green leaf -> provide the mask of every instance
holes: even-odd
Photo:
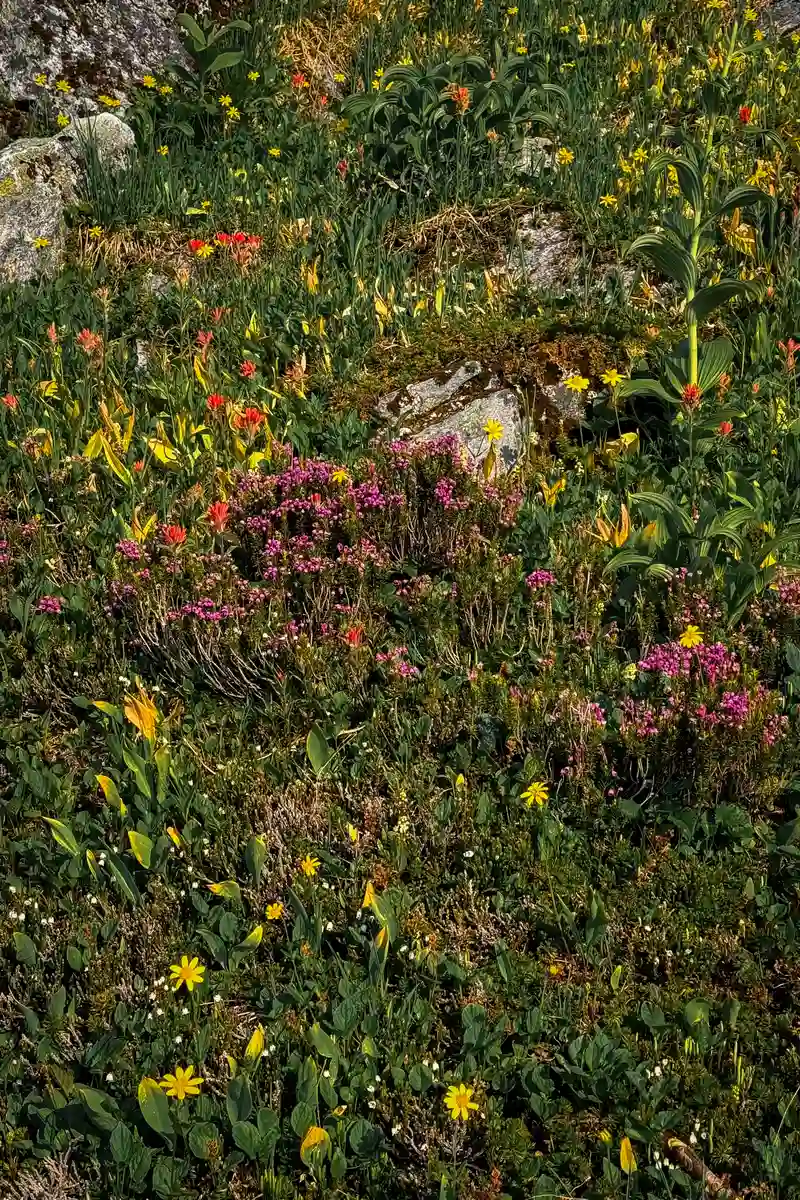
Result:
[[[252,1111],[252,1102],[249,1084],[245,1076],[238,1076],[229,1081],[226,1098],[226,1109],[232,1126],[237,1123],[247,1121]]]
[[[694,525],[690,512],[681,507],[670,497],[662,493],[646,492],[634,493],[630,498],[630,507],[637,507],[645,505],[659,509],[672,521],[678,530],[687,533],[693,533]]]
[[[680,189],[683,196],[695,211],[701,211],[704,203],[704,194],[702,178],[696,166],[684,159],[667,152],[655,155],[648,165],[648,173],[658,174],[664,171],[670,166],[674,166],[677,172]]]
[[[684,1017],[689,1028],[693,1028],[700,1024],[707,1023],[709,1016],[709,1007],[706,1002],[698,1000],[692,1000],[685,1005],[684,1010]]]
[[[678,398],[669,392],[659,381],[649,378],[631,378],[624,381],[618,385],[616,394],[623,398],[636,395],[653,396],[671,404],[676,403]]]
[[[37,959],[37,953],[35,945],[29,936],[24,933],[19,931],[14,931],[13,938],[17,961],[20,964],[31,968],[35,966]]]
[[[168,1101],[164,1092],[155,1079],[148,1077],[143,1077],[138,1087],[138,1101],[140,1110],[144,1119],[153,1130],[171,1142],[173,1138],[173,1129],[170,1118]]]
[[[187,13],[180,13],[176,19],[178,24],[189,33],[195,44],[195,49],[203,50],[206,46],[206,39],[204,34],[194,17]]]
[[[309,1040],[314,1048],[325,1058],[333,1058],[337,1056],[338,1052],[336,1045],[332,1038],[322,1030],[319,1024],[315,1023],[310,1029],[308,1034]]]
[[[211,1122],[197,1122],[190,1128],[187,1139],[190,1150],[197,1158],[207,1161],[218,1156],[222,1143],[219,1129]]]
[[[258,1158],[262,1150],[263,1140],[256,1126],[247,1121],[239,1121],[232,1124],[232,1133],[234,1142],[250,1159],[254,1160]]]
[[[245,863],[256,887],[260,884],[261,877],[267,854],[265,838],[254,835],[249,840],[245,852]]]
[[[79,854],[80,848],[70,827],[66,824],[57,819],[45,817],[44,819],[50,827],[52,835],[56,842],[71,855]]]
[[[610,559],[604,570],[603,575],[609,575],[625,567],[649,567],[654,560],[650,557],[631,550],[621,550]]]
[[[698,384],[702,392],[707,392],[713,389],[731,364],[734,357],[734,347],[727,338],[718,338],[703,345],[700,354]]]
[[[696,287],[697,277],[696,266],[687,250],[664,234],[645,234],[634,240],[625,256],[636,253],[641,254],[650,259],[657,271],[681,284],[686,292]]]
[[[332,752],[324,735],[316,723],[307,735],[306,748],[307,755],[315,774],[319,776],[330,759]]]
[[[774,208],[774,199],[757,187],[749,185],[743,185],[732,190],[721,203],[703,223],[704,227],[715,223],[722,217],[739,209],[751,208],[762,203]]]
[[[133,855],[140,864],[148,870],[151,864],[151,860],[154,843],[147,835],[141,834],[135,831],[128,831],[128,837]]]
[[[381,1133],[372,1123],[363,1118],[359,1118],[354,1123],[349,1132],[349,1140],[351,1148],[356,1155],[361,1158],[369,1158],[373,1156],[383,1140]]]
[[[211,74],[228,69],[239,64],[244,56],[242,51],[227,51],[220,54],[216,57],[208,68],[207,73]]]
[[[751,284],[745,281],[733,280],[726,280],[719,283],[701,289],[686,306],[686,312],[687,318],[702,322],[717,308],[735,298],[755,294],[756,290]]]
[[[115,855],[109,854],[107,858],[107,865],[120,889],[123,895],[127,899],[135,906],[141,903],[142,896],[127,866]]]
[[[107,1094],[87,1086],[78,1084],[74,1090],[81,1100],[93,1124],[104,1132],[111,1133],[119,1123],[119,1111],[115,1101]]]
[[[132,771],[137,788],[144,798],[149,801],[151,798],[151,789],[147,777],[145,760],[129,746],[123,748],[123,759],[128,768]]]
[[[127,1165],[131,1163],[134,1157],[136,1143],[133,1132],[122,1122],[117,1122],[111,1135],[109,1144],[114,1161],[119,1165]]]

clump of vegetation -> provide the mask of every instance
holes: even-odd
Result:
[[[193,70],[152,68],[123,114],[137,132],[137,159],[122,176],[91,166],[59,276],[0,294],[0,815],[0,1116],[3,1195],[464,1198],[800,1196],[797,1033],[800,625],[800,400],[796,387],[800,37],[777,38],[762,7],[731,0],[600,0],[582,15],[566,0],[432,4],[286,3],[180,20]],[[526,416],[513,470],[501,469],[502,422],[490,417],[477,455],[452,435],[406,440],[379,417],[382,392],[473,357],[519,389]],[[585,285],[546,290],[515,282],[503,250],[523,214],[557,212],[586,252]],[[65,127],[58,80],[41,75],[28,133]],[[593,274],[592,260],[616,267],[613,288]]]

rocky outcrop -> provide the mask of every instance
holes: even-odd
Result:
[[[100,162],[111,170],[124,170],[134,145],[133,131],[113,114],[105,114],[75,120],[64,133],[54,137],[20,139],[0,151],[0,282],[18,283],[56,272],[63,253],[66,233],[64,207],[76,202],[88,143],[93,144]]]
[[[166,0],[0,0],[0,80],[14,102],[33,100],[39,91],[33,77],[41,72],[51,81],[62,78],[71,84],[73,92],[59,98],[60,107],[71,113],[96,111],[95,97],[104,91],[121,98],[132,81],[149,72],[156,74],[167,58],[182,56],[175,18],[177,8]]]
[[[783,35],[792,33],[800,30],[800,0],[776,0],[768,11],[779,33]]]
[[[514,390],[502,384],[499,378],[476,361],[468,361],[438,375],[389,393],[380,399],[378,406],[382,416],[394,426],[398,435],[413,441],[431,440],[445,434],[455,433],[474,458],[483,458],[488,451],[488,439],[484,429],[489,420],[499,421],[504,431],[496,447],[500,464],[506,470],[514,466],[522,450],[523,429],[518,395]]]

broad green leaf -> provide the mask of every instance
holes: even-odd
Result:
[[[705,393],[710,391],[714,388],[733,361],[734,355],[734,348],[731,342],[724,338],[719,338],[703,345],[700,352],[698,383],[701,391]]]
[[[171,1141],[173,1137],[173,1129],[170,1118],[168,1100],[163,1090],[155,1079],[148,1077],[143,1077],[138,1087],[138,1099],[139,1107],[143,1117],[152,1130]]]
[[[79,854],[80,848],[70,827],[62,821],[52,818],[45,817],[44,819],[50,827],[51,832],[53,837],[58,844],[71,855]]]
[[[338,1052],[336,1045],[332,1038],[325,1032],[321,1028],[319,1024],[315,1023],[310,1029],[308,1034],[309,1040],[314,1048],[321,1055],[326,1058],[335,1058]]]
[[[679,398],[671,393],[658,381],[648,378],[631,378],[620,383],[617,388],[617,396],[624,398],[637,395],[652,396],[661,399],[667,403],[675,404]]]
[[[149,870],[151,864],[151,860],[154,843],[148,836],[134,831],[128,831],[128,837],[133,855],[142,866]]]
[[[256,1126],[246,1121],[237,1121],[232,1124],[232,1135],[235,1143],[250,1159],[254,1160],[258,1158],[262,1150],[263,1140]]]
[[[34,967],[37,960],[37,953],[35,945],[29,936],[20,931],[14,931],[13,938],[17,962],[24,966]]]
[[[206,46],[206,38],[202,30],[193,16],[188,13],[180,13],[176,19],[178,24],[188,33],[195,43],[195,49],[203,50]]]
[[[261,836],[253,835],[249,840],[245,852],[245,861],[255,886],[259,886],[263,869],[267,855],[265,839]]]
[[[228,69],[239,64],[244,56],[242,51],[227,51],[218,55],[211,64],[208,69],[208,74],[213,74],[220,71]]]
[[[319,776],[330,759],[332,752],[323,733],[316,724],[311,728],[306,741],[306,749],[307,755],[315,774]]]
[[[237,882],[233,880],[228,880],[207,885],[212,893],[225,899],[232,900],[241,904],[241,891]]]
[[[232,1125],[240,1122],[247,1121],[252,1111],[252,1102],[249,1084],[247,1078],[243,1076],[238,1076],[229,1082],[227,1090],[226,1107],[229,1119]]]
[[[320,1159],[324,1158],[330,1153],[331,1141],[329,1134],[321,1127],[312,1125],[305,1135],[301,1144],[300,1151],[300,1158],[307,1167],[311,1167]]]
[[[627,251],[627,255],[638,253],[650,259],[657,271],[681,284],[686,292],[696,287],[697,279],[696,265],[686,249],[679,245],[665,234],[645,234],[634,240]]]
[[[107,858],[107,865],[124,896],[135,906],[141,903],[142,898],[138,888],[129,870],[122,860],[110,853]]]
[[[686,316],[700,322],[705,321],[715,309],[735,298],[754,294],[755,289],[747,281],[731,280],[726,280],[717,284],[701,289],[686,306]]]
[[[151,800],[151,788],[147,778],[145,761],[131,746],[124,746],[123,751],[123,759],[126,765],[132,771],[137,788],[142,796],[147,800]]]
[[[219,1129],[211,1122],[196,1122],[189,1130],[187,1141],[189,1147],[193,1155],[202,1160],[207,1161],[218,1154],[221,1139]]]
[[[761,203],[774,207],[774,199],[762,190],[752,185],[743,185],[732,190],[703,223],[704,227],[715,223],[728,214],[732,213],[737,209],[751,208]]]
[[[127,813],[127,808],[122,800],[116,785],[113,779],[106,775],[95,775],[96,781],[101,788],[107,801],[123,816]]]

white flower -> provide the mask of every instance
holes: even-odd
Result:
[[[376,1101],[372,1100],[368,1102],[368,1107],[373,1110],[376,1106]]]
[[[218,1003],[222,1000],[222,996],[218,993],[213,996],[213,1002]]]
[[[157,1016],[159,1017],[163,1015],[163,1011],[160,1007],[155,1010]]]
[[[106,1082],[113,1082],[114,1080],[114,1076],[112,1072],[110,1072],[106,1074],[105,1079]]]
[[[174,1039],[175,1044],[181,1044],[183,1040],[183,1039],[181,1035],[177,1035]]]
[[[692,1132],[689,1137],[689,1141],[691,1145],[697,1145],[697,1138],[696,1133]]]

